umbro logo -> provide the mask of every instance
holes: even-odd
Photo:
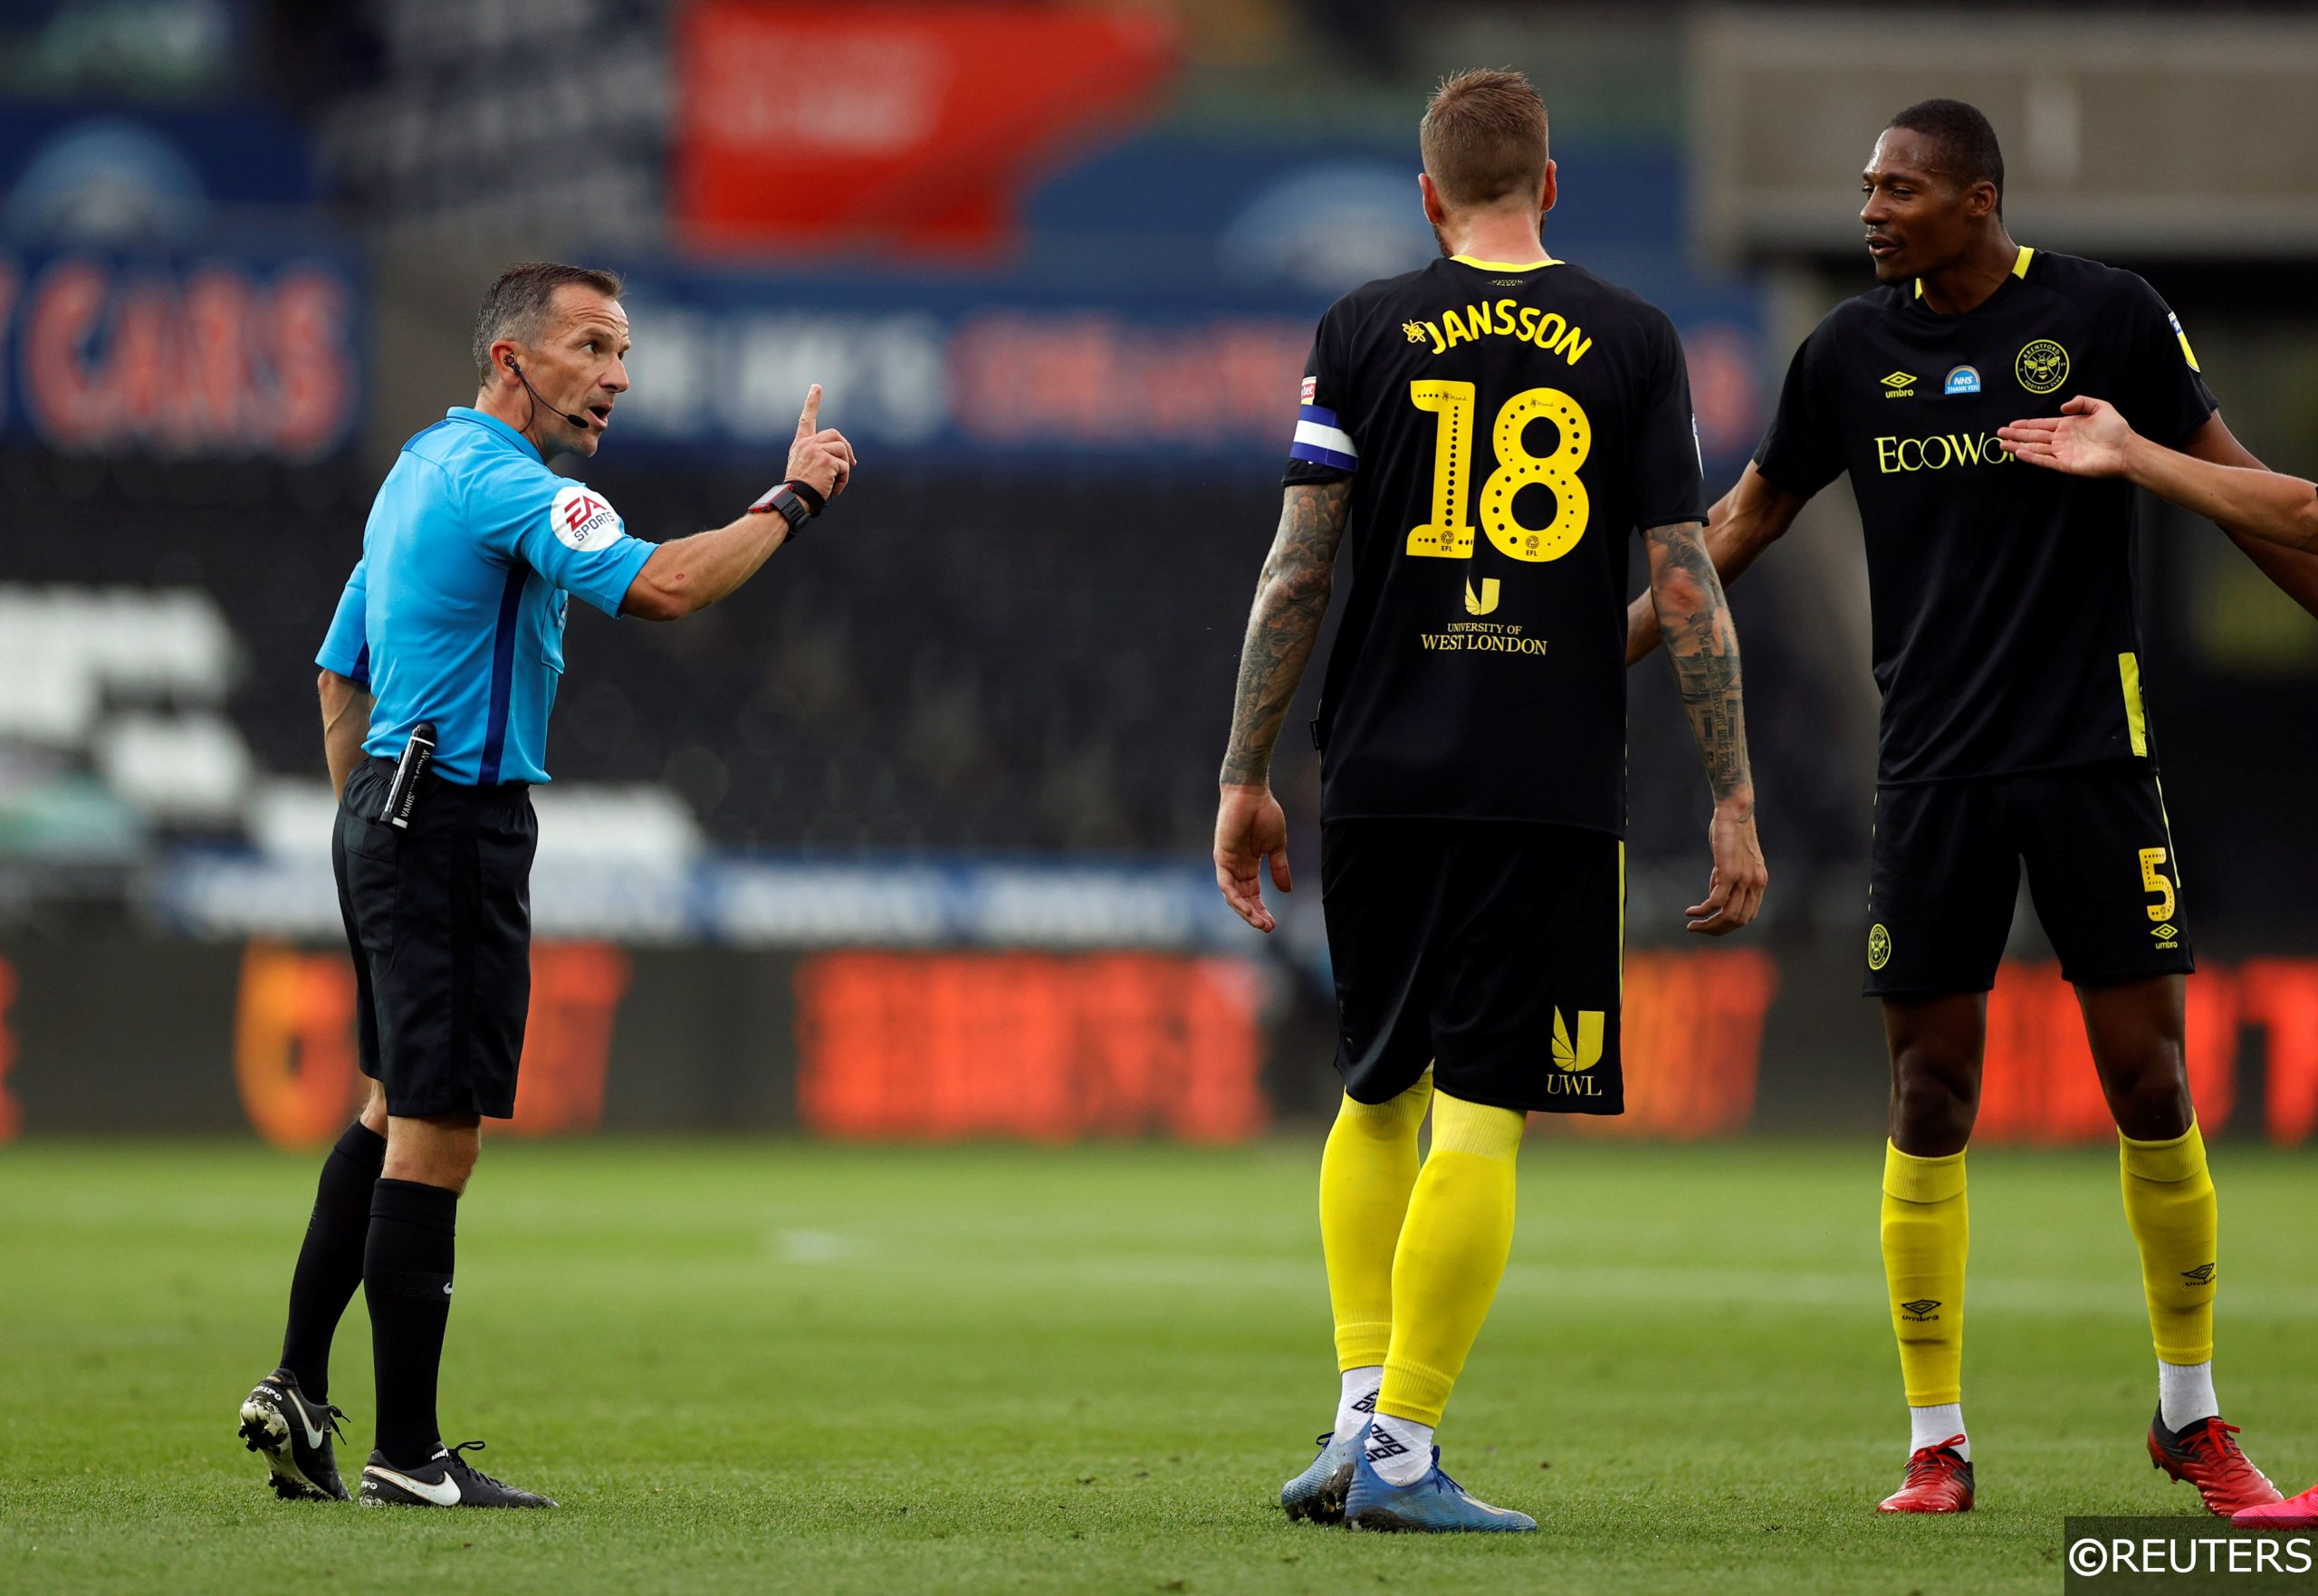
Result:
[[[2160,942],[2170,943],[2179,938],[2179,929],[2169,922],[2160,924],[2152,928],[2150,934]]]
[[[2181,1273],[2184,1279],[2193,1285],[2203,1285],[2212,1284],[2217,1266],[2216,1263],[2207,1263]]]
[[[1364,1413],[1374,1413],[1379,1392],[1373,1391],[1353,1402],[1352,1410]]]
[[[1370,1442],[1365,1456],[1373,1463],[1394,1457],[1406,1455],[1411,1449],[1390,1433],[1372,1427],[1370,1433]]]
[[[1892,398],[1912,397],[1917,380],[1916,376],[1896,369],[1878,379],[1880,383],[1887,391],[1886,397]]]
[[[1933,1311],[1941,1306],[1943,1303],[1938,1299],[1917,1299],[1899,1305],[1904,1317],[1911,1322],[1929,1322],[1938,1319],[1938,1314]]]

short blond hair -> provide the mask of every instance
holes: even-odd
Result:
[[[1524,72],[1481,68],[1444,77],[1430,99],[1419,129],[1422,164],[1446,204],[1461,208],[1483,208],[1512,199],[1535,196],[1541,188],[1549,158],[1548,117],[1541,98]]]

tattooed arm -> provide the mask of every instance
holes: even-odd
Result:
[[[1324,483],[1295,483],[1285,490],[1280,521],[1260,581],[1242,649],[1230,740],[1219,779],[1221,792],[1213,852],[1218,884],[1228,903],[1252,926],[1268,932],[1277,923],[1260,898],[1260,862],[1269,859],[1274,882],[1283,894],[1290,890],[1283,813],[1269,788],[1271,756],[1286,713],[1296,694],[1330,597],[1334,562],[1346,518],[1351,483],[1347,479]]]
[[[1702,541],[1725,585],[1731,583],[1771,544],[1788,530],[1809,498],[1776,486],[1750,463],[1731,490],[1710,509]],[[1646,592],[1633,598],[1629,612],[1628,666],[1637,662],[1660,645],[1659,624],[1652,598]]]
[[[1652,528],[1646,533],[1652,610],[1673,667],[1680,693],[1701,752],[1716,802],[1709,836],[1715,865],[1706,900],[1686,911],[1691,931],[1717,936],[1748,924],[1758,913],[1767,875],[1755,832],[1753,787],[1746,741],[1738,642],[1719,578],[1702,541],[1700,523],[1689,521]]]

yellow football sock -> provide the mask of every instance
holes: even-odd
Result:
[[[2200,1364],[2212,1358],[2212,1310],[2217,1248],[2217,1203],[2200,1133],[2195,1123],[2179,1137],[2147,1142],[2120,1136],[2122,1180],[2126,1217],[2140,1250],[2149,1314],[2157,1356],[2169,1364]]]
[[[1932,1159],[1913,1156],[1887,1142],[1881,1221],[1882,1252],[1908,1404],[1918,1407],[1959,1403],[1965,1275],[1968,1234],[1964,1153]]]
[[[1383,1104],[1369,1106],[1345,1095],[1323,1152],[1320,1187],[1320,1222],[1340,1370],[1383,1364],[1392,1333],[1392,1275],[1394,1256],[1419,1169],[1418,1133],[1433,1092],[1430,1071],[1413,1087]]]
[[[1527,1118],[1518,1111],[1473,1104],[1438,1091],[1434,1094],[1432,1144],[1411,1199],[1392,1266],[1392,1333],[1377,1409],[1378,1412],[1435,1427],[1501,1282],[1509,1250],[1515,1219],[1516,1157]]]

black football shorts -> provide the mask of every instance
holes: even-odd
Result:
[[[2023,865],[2036,913],[2070,983],[2101,986],[2194,970],[2180,899],[2179,870],[2156,774],[2140,764],[2104,764],[2046,773],[1882,788],[1876,796],[1864,989],[1869,996],[1907,998],[1990,989],[2007,940]]]
[[[337,817],[332,853],[344,923],[357,973],[359,1062],[363,1073],[382,1083],[389,1113],[407,1117],[472,1113],[498,1119],[512,1117],[530,989],[528,881],[538,838],[526,784],[465,788],[425,774],[407,830],[379,821],[394,761],[369,757],[350,774]]]
[[[1608,1114],[1623,1113],[1620,1021],[1624,895],[1623,841],[1607,834],[1538,823],[1386,818],[1333,821],[1323,827],[1321,880],[1338,1017],[1337,1069],[1355,1101],[1379,1104],[1410,1088],[1432,1065],[1437,1087],[1468,1102],[1517,1110]]]

